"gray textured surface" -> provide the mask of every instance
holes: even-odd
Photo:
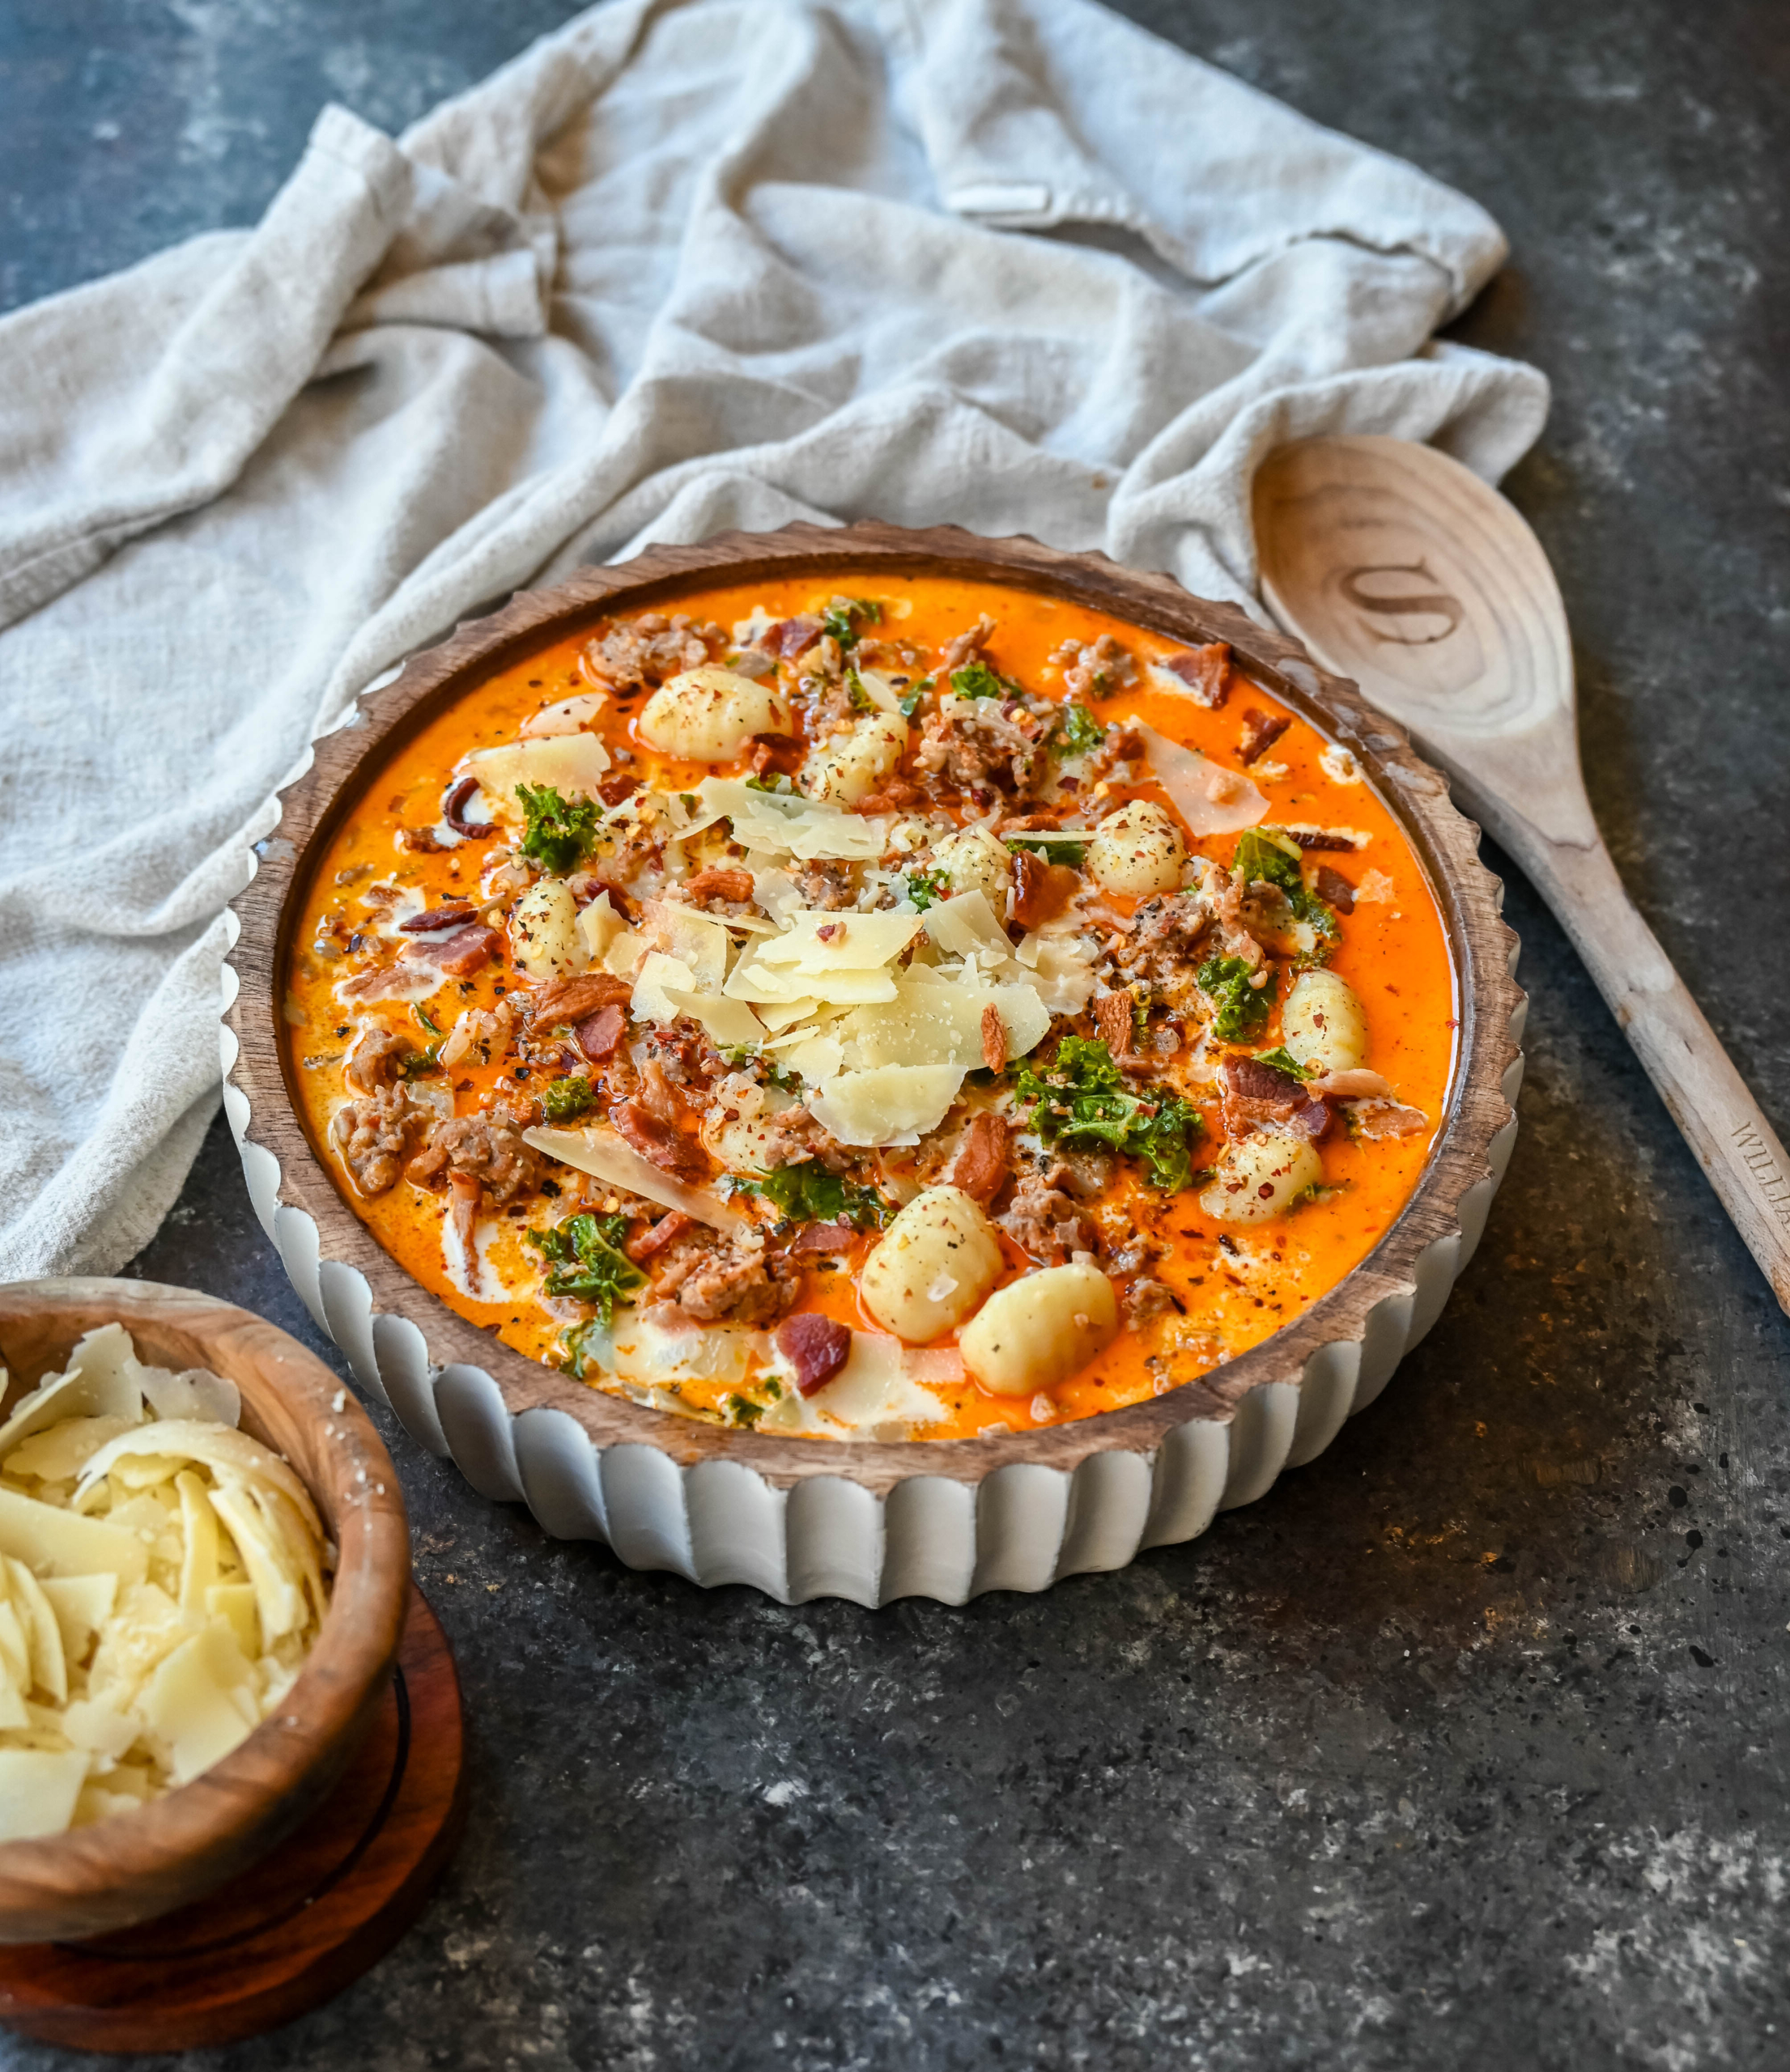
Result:
[[[1786,1374],[1790,1331],[1553,923],[1519,881],[1509,897],[1533,1000],[1521,1140],[1478,1259],[1431,1339],[1329,1454],[1195,1544],[1032,1599],[783,1611],[744,1589],[706,1594],[542,1539],[523,1513],[490,1508],[393,1433],[417,1533],[418,1569],[457,1647],[471,1720],[474,1799],[466,1844],[431,1910],[398,1951],[328,2010],[214,2061],[234,2066],[923,2067],[1779,2067],[1790,2061]],[[1558,391],[1547,437],[1508,484],[1554,558],[1577,636],[1591,792],[1631,889],[1782,1131],[1790,1122],[1781,982],[1790,871],[1781,660],[1790,614],[1790,403],[1783,373],[1790,23],[1779,0],[1681,9],[1673,0],[1153,0],[1139,18],[1261,86],[1466,188],[1501,218],[1516,257],[1458,333],[1545,367]],[[253,219],[329,96],[395,127],[570,11],[479,0],[15,0],[0,8],[0,300],[11,304],[134,260],[179,234]],[[172,1218],[135,1270],[245,1301],[316,1343],[252,1216],[220,1127]],[[0,2044],[21,2069],[91,2061]]]

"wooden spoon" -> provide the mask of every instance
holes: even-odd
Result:
[[[1514,507],[1465,467],[1433,448],[1383,436],[1346,435],[1300,441],[1275,452],[1256,476],[1253,510],[1264,596],[1282,626],[1409,731],[1420,750],[1448,772],[1457,800],[1515,857],[1561,920],[1783,1307],[1790,1312],[1790,1160],[1707,1021],[1623,888],[1590,811],[1578,756],[1571,645],[1561,594],[1539,541]]]

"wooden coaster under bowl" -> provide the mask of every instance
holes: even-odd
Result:
[[[376,1962],[417,1917],[456,1845],[463,1819],[463,1725],[459,1686],[450,1648],[435,1614],[413,1583],[396,1669],[375,1723],[330,1798],[270,1856],[202,1900],[158,1919],[91,1940],[0,1947],[0,2023],[38,2040],[105,2053],[169,2052],[226,2044],[268,2031],[323,2003]]]

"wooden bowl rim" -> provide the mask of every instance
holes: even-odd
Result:
[[[754,1469],[780,1488],[814,1476],[842,1477],[881,1493],[916,1475],[972,1482],[1015,1462],[1069,1470],[1101,1450],[1149,1451],[1183,1422],[1229,1419],[1243,1396],[1266,1382],[1297,1381],[1308,1358],[1326,1343],[1359,1340],[1381,1300],[1414,1289],[1416,1259],[1434,1242],[1458,1230],[1460,1197],[1490,1174],[1490,1145],[1513,1115],[1501,1084],[1517,1052],[1510,1020],[1522,996],[1509,970],[1516,939],[1500,919],[1501,885],[1477,857],[1478,829],[1454,808],[1443,775],[1414,754],[1405,732],[1292,641],[1257,624],[1235,605],[1196,598],[1171,576],[1127,570],[1103,554],[1061,553],[1024,535],[988,540],[952,525],[916,530],[869,521],[835,529],[798,523],[771,533],[725,533],[695,546],[657,546],[621,565],[586,567],[551,590],[523,592],[406,662],[396,677],[366,694],[347,724],[315,742],[313,762],[278,795],[283,821],[257,847],[257,873],[233,904],[240,932],[227,959],[240,983],[225,1016],[239,1047],[227,1077],[249,1103],[242,1137],[271,1153],[279,1170],[278,1198],[301,1208],[316,1223],[321,1256],[351,1265],[368,1281],[375,1310],[404,1314],[420,1327],[432,1367],[461,1363],[490,1375],[512,1414],[549,1408],[570,1415],[596,1446],[649,1445],[682,1466],[724,1459]],[[1443,919],[1457,972],[1460,1048],[1448,1120],[1410,1199],[1371,1254],[1301,1316],[1237,1359],[1149,1401],[1057,1425],[952,1441],[821,1442],[713,1426],[649,1409],[566,1379],[463,1318],[402,1268],[356,1216],[308,1139],[286,1075],[281,1038],[281,974],[313,857],[330,841],[382,758],[469,689],[476,675],[619,610],[670,604],[680,592],[717,584],[879,567],[897,573],[955,575],[1058,595],[1188,643],[1224,640],[1263,685],[1355,754],[1423,863]]]
[[[198,1292],[140,1280],[74,1276],[0,1285],[0,1365],[11,1327],[67,1319],[66,1352],[86,1330],[117,1320],[138,1337],[157,1327],[180,1331],[200,1352],[194,1361],[236,1382],[243,1393],[244,1429],[261,1424],[253,1392],[278,1393],[299,1421],[315,1421],[327,1476],[304,1475],[338,1549],[330,1602],[306,1662],[281,1704],[229,1756],[142,1809],[55,1836],[0,1843],[0,1922],[59,1913],[70,1920],[57,1934],[76,1934],[148,1917],[183,1903],[244,1867],[290,1827],[316,1795],[305,1789],[321,1768],[332,1774],[352,1751],[397,1656],[410,1585],[409,1535],[402,1488],[389,1452],[351,1390],[300,1342],[249,1311]],[[186,1883],[185,1874],[210,1858],[218,1870],[202,1884]],[[133,1909],[134,1891],[148,1902]]]

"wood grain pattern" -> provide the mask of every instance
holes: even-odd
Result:
[[[1412,1263],[1429,1243],[1456,1228],[1456,1204],[1487,1171],[1487,1145],[1511,1117],[1499,1083],[1515,1053],[1509,1020],[1520,996],[1507,970],[1514,940],[1499,919],[1499,886],[1477,858],[1477,830],[1452,807],[1443,779],[1415,755],[1403,732],[1292,642],[1257,625],[1235,606],[1193,598],[1168,576],[1125,571],[1099,554],[1067,555],[1025,537],[988,541],[950,526],[915,532],[872,522],[835,529],[798,524],[769,535],[726,534],[698,546],[657,547],[621,566],[587,568],[551,592],[525,593],[408,663],[398,678],[362,703],[358,722],[317,741],[313,767],[281,795],[284,816],[276,835],[260,845],[260,872],[235,904],[242,932],[231,957],[240,987],[227,1017],[240,1048],[232,1077],[251,1104],[248,1136],[278,1159],[282,1196],[316,1220],[325,1255],[352,1264],[370,1282],[375,1307],[417,1322],[436,1363],[468,1362],[492,1375],[512,1413],[542,1405],[568,1413],[599,1446],[646,1443],[686,1466],[715,1458],[741,1461],[780,1488],[812,1476],[845,1476],[880,1493],[917,1474],[977,1483],[995,1468],[1025,1460],[1067,1471],[1098,1450],[1146,1451],[1189,1418],[1227,1419],[1243,1395],[1263,1382],[1295,1378],[1318,1346],[1359,1335],[1377,1301],[1413,1285]],[[1191,645],[1223,639],[1266,688],[1354,750],[1404,826],[1435,887],[1462,983],[1461,1065],[1432,1161],[1397,1222],[1354,1272],[1285,1331],[1221,1369],[1147,1403],[1060,1425],[953,1441],[827,1445],[717,1428],[661,1414],[577,1385],[478,1330],[410,1278],[360,1223],[304,1131],[287,1085],[279,1017],[281,982],[310,864],[359,800],[384,755],[419,731],[487,673],[618,611],[657,607],[704,584],[811,574],[818,581],[878,569],[982,580],[1075,600]]]
[[[1571,642],[1563,601],[1540,543],[1513,507],[1468,469],[1433,448],[1374,435],[1303,441],[1276,452],[1256,477],[1254,508],[1265,592],[1273,609],[1331,668],[1350,673],[1450,772],[1463,802],[1514,856],[1559,918],[1779,1301],[1790,1312],[1790,1159],[1707,1021],[1627,895],[1591,813],[1578,752]]]
[[[372,1722],[396,1656],[409,1590],[408,1533],[402,1490],[389,1454],[364,1412],[327,1367],[287,1334],[233,1306],[189,1291],[142,1281],[71,1278],[0,1286],[0,1360],[10,1370],[9,1403],[63,1362],[83,1331],[113,1320],[125,1325],[145,1361],[176,1369],[201,1365],[233,1380],[242,1393],[242,1428],[284,1456],[310,1489],[340,1552],[330,1603],[305,1667],[280,1708],[228,1756],[189,1783],[138,1811],[57,1836],[0,1845],[0,1943],[93,1935],[170,1913],[241,1873],[308,1815],[330,1790]]]
[[[452,1853],[465,1819],[464,1728],[458,1683],[448,1640],[430,1607],[412,1585],[398,1660],[370,1730],[338,1785],[301,1828],[249,1871],[198,1903],[132,1930],[83,1942],[28,1945],[0,1951],[0,2023],[45,2042],[109,2052],[177,2051],[216,2046],[266,2032],[322,2003],[372,1966],[415,1919]]]

